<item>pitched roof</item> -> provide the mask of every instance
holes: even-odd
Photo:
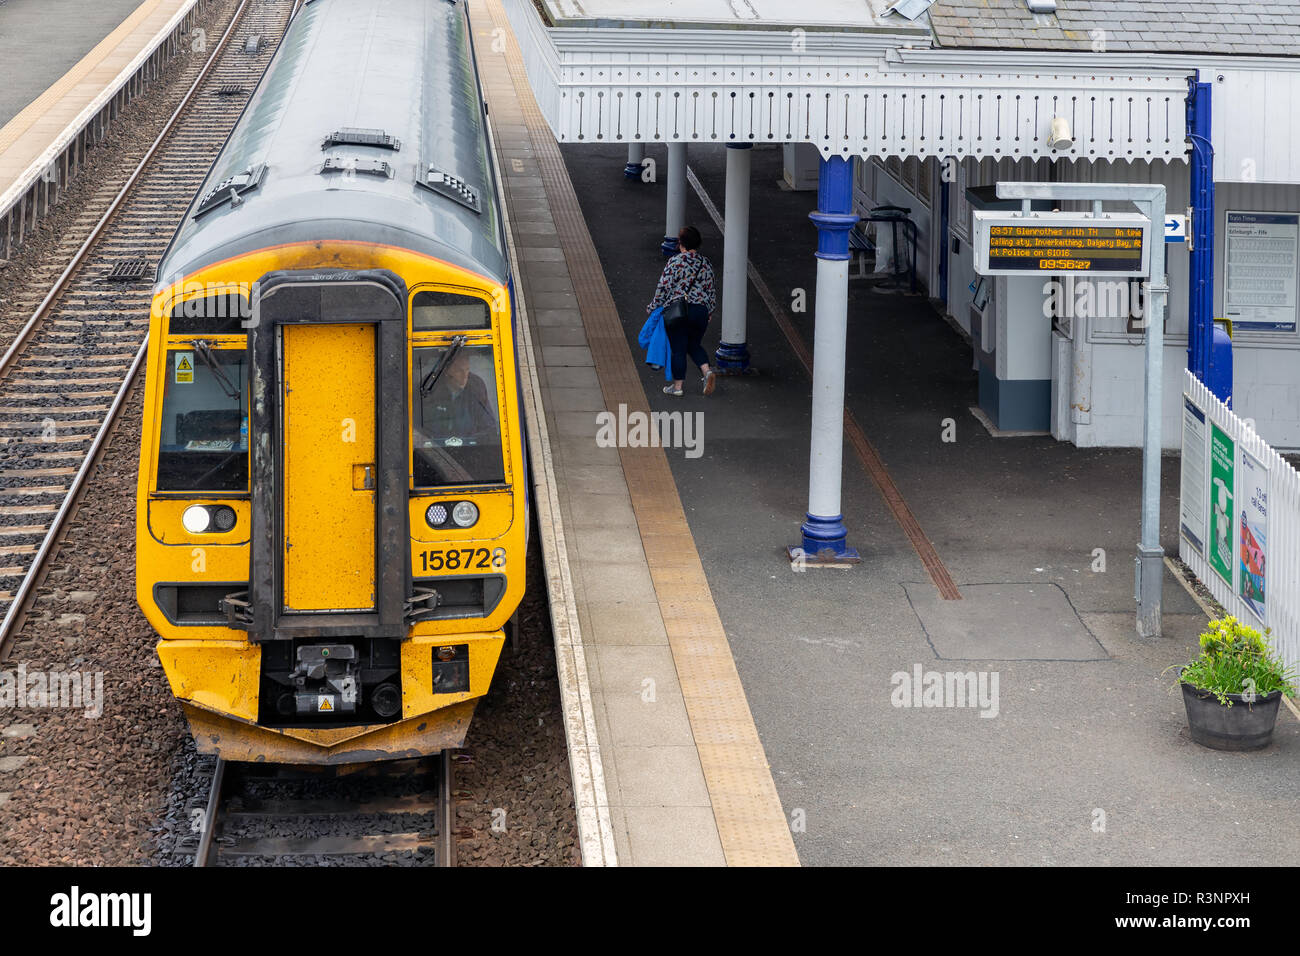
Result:
[[[1030,14],[1026,0],[938,0],[928,11],[937,44],[942,47],[1010,49],[1050,49],[1103,52],[1132,52],[1300,56],[1300,2],[1293,0],[1248,3],[1205,0],[1057,0],[1056,14]]]

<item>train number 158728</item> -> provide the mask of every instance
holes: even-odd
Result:
[[[488,569],[504,570],[506,563],[506,549],[501,546],[490,551],[486,548],[468,548],[426,551],[420,553],[421,570],[425,572]]]

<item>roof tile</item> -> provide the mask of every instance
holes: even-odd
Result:
[[[1248,53],[1300,56],[1300,0],[1272,0],[1267,5],[1209,0],[1178,0],[1177,4],[1158,0],[1058,0],[1056,15],[1031,15],[1024,0],[937,0],[928,12],[937,45],[944,47],[1007,47],[1041,49],[1089,48],[1093,31],[1102,30],[1108,49],[1148,52]]]

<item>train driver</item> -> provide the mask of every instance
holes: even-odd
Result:
[[[456,437],[466,439],[495,436],[498,428],[497,417],[493,410],[483,378],[471,371],[468,351],[462,348],[455,355],[428,399],[426,424],[432,436],[438,438]]]

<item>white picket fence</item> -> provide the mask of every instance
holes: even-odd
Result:
[[[1256,433],[1252,427],[1218,400],[1190,371],[1185,371],[1184,390],[1179,555],[1227,611],[1245,623],[1270,628],[1269,638],[1291,667],[1300,669],[1300,474]],[[1262,570],[1262,588],[1243,558],[1249,556],[1254,570]]]

